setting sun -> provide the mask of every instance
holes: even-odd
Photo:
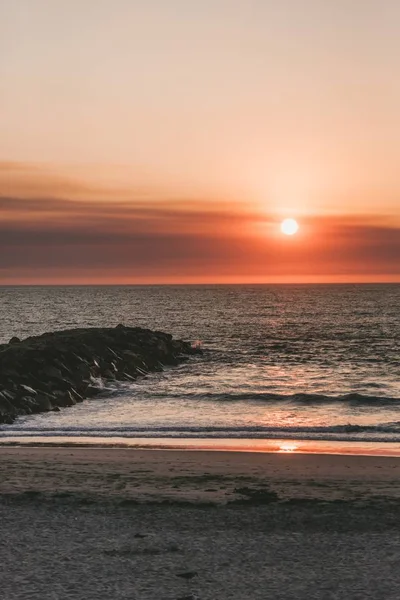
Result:
[[[296,220],[292,218],[289,218],[282,221],[280,228],[281,226],[281,231],[286,235],[292,235],[296,234],[299,228],[299,226]]]

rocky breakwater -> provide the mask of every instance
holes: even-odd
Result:
[[[194,348],[187,342],[173,339],[171,335],[161,332],[119,325],[115,328],[90,328],[65,330],[28,338],[22,341],[13,337],[8,344],[0,345],[0,423],[12,423],[17,416],[55,410],[73,405],[101,392],[101,388],[98,384],[99,379],[129,381],[153,371],[163,370],[164,365],[176,365],[193,354],[201,352],[198,348]]]

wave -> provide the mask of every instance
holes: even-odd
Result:
[[[228,393],[220,393],[208,392],[204,393],[186,392],[184,394],[185,399],[233,402],[243,401],[256,402],[268,402],[275,403],[284,402],[296,404],[319,404],[346,403],[354,405],[379,406],[392,405],[400,405],[400,397],[395,397],[367,395],[356,393],[352,393],[334,396],[330,395],[311,393],[281,394],[277,393],[265,392],[256,393],[252,392]],[[143,396],[154,398],[183,398],[182,394],[144,392]]]
[[[400,442],[400,422],[394,422],[375,425],[364,425],[346,424],[330,426],[294,426],[290,427],[268,426],[238,426],[234,427],[214,426],[160,426],[138,427],[126,426],[104,427],[84,427],[68,426],[55,428],[45,427],[27,427],[26,424],[4,426],[0,427],[0,438],[31,437],[56,437],[135,438],[211,438],[222,439],[226,438],[241,439],[300,439],[319,440]]]

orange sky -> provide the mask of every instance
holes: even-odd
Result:
[[[125,189],[92,187],[88,182],[83,183],[35,166],[9,163],[0,167],[0,184],[6,189],[0,198],[0,279],[2,283],[105,283],[300,282],[400,281],[399,259],[400,251],[399,220],[390,215],[328,214],[311,213],[299,215],[300,230],[294,237],[285,236],[280,232],[281,212],[269,206],[262,207],[256,202],[214,198],[185,198],[161,197],[156,190],[145,191],[143,187],[131,192]]]
[[[0,5],[0,283],[135,283],[400,281],[400,79],[398,75],[400,4],[395,1],[361,0],[332,2],[285,0],[270,3],[262,0],[145,1],[109,0],[5,0]],[[279,222],[289,215],[300,221],[300,232],[292,238],[280,235]]]

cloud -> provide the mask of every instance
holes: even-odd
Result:
[[[67,280],[71,282],[85,280],[112,281],[176,280],[183,281],[195,277],[204,281],[228,278],[235,280],[265,280],[283,277],[382,276],[392,278],[400,276],[400,228],[383,221],[375,223],[373,218],[347,217],[309,217],[301,220],[301,234],[289,239],[279,234],[275,216],[249,211],[245,205],[165,199],[147,203],[142,200],[99,202],[69,200],[64,198],[21,198],[6,196],[0,198],[0,281],[18,281]]]
[[[180,281],[195,279],[201,281],[259,281],[283,278],[334,278],[355,277],[400,279],[400,226],[386,217],[337,215],[333,216],[304,216],[301,220],[300,234],[290,239],[280,234],[277,216],[243,202],[232,202],[217,198],[179,198],[146,189],[102,186],[101,179],[92,184],[39,165],[0,162],[0,282],[67,281]]]
[[[130,185],[117,185],[109,183],[115,179],[112,168],[99,165],[83,169],[78,166],[72,166],[65,168],[41,164],[5,161],[0,161],[0,196],[4,197],[32,199],[52,199],[52,198],[83,201],[94,201],[115,199],[128,200],[133,196],[147,198],[153,193],[149,186]],[[101,179],[107,174],[105,183]]]

